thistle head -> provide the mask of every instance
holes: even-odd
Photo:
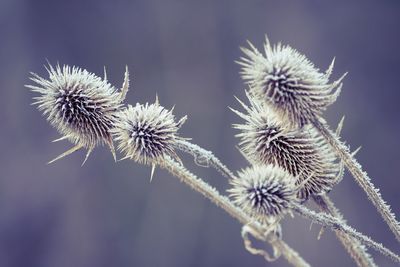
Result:
[[[335,102],[339,94],[345,74],[337,80],[331,83],[329,82],[329,78],[333,70],[334,59],[328,69],[325,73],[320,72],[306,57],[289,46],[278,43],[277,45],[271,46],[267,37],[264,46],[264,50],[265,56],[261,53],[249,42],[250,48],[241,48],[246,57],[242,57],[238,62],[242,67],[241,72],[242,77],[250,86],[250,93],[268,103],[275,111],[277,115],[288,122],[292,126],[302,127],[320,116],[325,109],[330,105]]]
[[[50,78],[46,80],[33,72],[31,79],[36,85],[27,85],[31,90],[40,94],[40,95],[34,98],[39,109],[45,115],[52,126],[56,128],[63,137],[58,140],[67,139],[76,145],[74,148],[59,156],[56,160],[82,147],[88,149],[87,157],[95,146],[101,144],[105,144],[109,146],[114,155],[114,150],[110,131],[116,119],[116,114],[121,107],[121,103],[125,95],[128,88],[128,72],[126,71],[125,76],[124,89],[120,92],[107,81],[86,70],[76,67],[72,67],[65,65],[61,68],[58,64],[55,68],[50,65],[47,69]]]
[[[230,181],[232,188],[228,190],[235,203],[254,218],[263,222],[267,222],[271,220],[271,218],[284,215],[290,208],[292,203],[297,203],[295,180],[291,175],[279,167],[271,165],[254,165],[254,166],[246,168],[238,172],[238,177],[233,179]]]
[[[177,132],[186,119],[186,116],[176,122],[172,110],[168,110],[163,107],[157,101],[152,104],[145,103],[145,105],[137,103],[135,106],[129,106],[118,114],[118,119],[112,132],[113,132],[115,139],[118,143],[118,149],[125,154],[125,158],[130,158],[137,162],[145,164],[157,164],[161,163],[166,155],[171,156],[179,161],[178,157],[174,151],[174,146],[179,137]]]
[[[235,135],[241,139],[239,145],[242,152],[248,157],[251,162],[258,164],[270,164],[281,167],[295,178],[296,183],[299,187],[298,196],[299,200],[307,200],[310,195],[316,195],[326,193],[341,179],[340,172],[341,169],[334,152],[322,137],[311,127],[307,126],[302,129],[296,129],[288,128],[281,124],[276,118],[274,112],[254,98],[249,97],[250,103],[250,107],[240,102],[246,111],[245,113],[234,110],[233,111],[246,121],[241,124],[234,124],[234,128],[238,129],[240,133]]]

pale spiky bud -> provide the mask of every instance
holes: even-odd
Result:
[[[296,193],[297,195],[297,189],[295,185],[295,179],[288,173],[279,167],[271,165],[257,165],[243,169],[238,172],[238,177],[233,179],[230,181],[232,188],[228,190],[235,204],[243,208],[243,210],[256,219],[265,222],[271,222],[274,217],[284,215],[292,205],[290,204],[297,202]]]
[[[37,85],[26,85],[34,91],[41,95],[34,98],[38,107],[47,118],[51,125],[57,129],[63,136],[58,140],[67,139],[76,145],[76,146],[53,160],[53,161],[63,157],[82,147],[88,149],[87,157],[96,145],[103,144],[108,144],[115,158],[115,155],[110,130],[113,126],[116,116],[129,85],[128,71],[126,69],[124,85],[121,93],[105,79],[102,79],[94,74],[78,67],[72,67],[65,65],[61,68],[58,64],[55,68],[50,65],[46,69],[49,75],[49,79],[45,79],[34,73],[30,79]]]
[[[180,137],[176,134],[186,119],[186,116],[176,122],[172,110],[168,110],[163,107],[156,100],[156,103],[143,105],[138,103],[134,106],[129,105],[128,107],[119,113],[117,123],[112,131],[114,135],[115,139],[118,143],[118,149],[125,154],[125,158],[130,158],[137,162],[147,164],[157,164],[162,162],[165,155],[171,156],[179,161],[179,159],[174,150],[175,143]]]
[[[232,109],[235,113],[246,121],[242,124],[234,124],[234,128],[240,130],[240,134],[235,135],[241,139],[240,146],[243,153],[249,157],[251,161],[260,164],[271,164],[279,166],[296,178],[296,183],[299,187],[298,198],[305,201],[311,193],[316,195],[328,192],[339,181],[340,166],[333,151],[324,139],[311,127],[306,127],[301,130],[295,130],[283,126],[276,118],[273,111],[262,103],[248,96],[250,101],[250,107],[246,106],[243,102],[239,101],[246,111],[246,114]]]
[[[304,56],[289,46],[278,43],[277,45],[271,46],[267,37],[263,48],[266,55],[261,54],[249,41],[250,48],[242,48],[242,50],[247,57],[242,57],[238,62],[242,67],[241,74],[243,79],[247,81],[250,86],[250,93],[268,103],[282,119],[284,119],[293,126],[297,126],[301,127],[320,116],[325,109],[330,105],[335,102],[340,93],[341,83],[346,74],[345,74],[336,81],[329,83],[329,78],[333,69],[334,59],[326,72],[322,73]]]

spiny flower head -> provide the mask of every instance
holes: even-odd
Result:
[[[46,69],[49,75],[49,79],[45,79],[34,73],[30,79],[37,84],[26,86],[41,95],[36,97],[34,102],[47,118],[51,125],[57,129],[64,137],[57,140],[67,139],[76,145],[76,146],[53,160],[54,161],[63,157],[82,147],[88,149],[86,159],[95,146],[102,144],[108,144],[115,158],[115,155],[110,131],[116,119],[116,115],[127,92],[129,85],[128,71],[126,69],[124,85],[120,92],[107,81],[106,77],[103,79],[88,71],[77,67],[63,66],[57,65],[55,68],[50,65]]]
[[[158,100],[152,104],[145,103],[145,105],[137,103],[134,107],[130,105],[125,109],[119,113],[117,123],[112,131],[118,144],[118,149],[125,154],[125,158],[130,158],[139,163],[150,164],[154,165],[162,162],[165,155],[171,156],[180,161],[174,150],[174,146],[179,138],[177,132],[186,119],[186,116],[176,122],[172,110],[168,110],[159,105]]]
[[[232,109],[235,113],[246,121],[242,124],[234,124],[234,128],[240,130],[240,133],[236,135],[241,140],[239,144],[241,151],[253,162],[260,164],[272,164],[282,168],[296,178],[296,183],[299,187],[298,198],[301,200],[307,200],[310,195],[316,195],[329,192],[336,183],[341,179],[340,172],[341,169],[334,152],[324,139],[310,126],[295,130],[283,126],[275,116],[274,112],[261,102],[253,98],[248,95],[250,102],[250,107],[246,106],[243,102],[239,101],[245,109],[247,113],[242,113],[236,110]]]
[[[295,180],[291,175],[279,167],[271,165],[254,165],[254,166],[246,168],[238,172],[238,176],[230,181],[232,188],[228,190],[234,202],[241,207],[249,214],[253,217],[263,222],[271,221],[271,218],[283,215],[290,209],[292,203],[297,203]]]
[[[274,109],[278,116],[287,121],[292,126],[297,126],[301,127],[320,116],[325,109],[330,105],[335,102],[340,93],[341,83],[346,74],[345,74],[336,81],[329,83],[329,78],[333,70],[334,59],[326,72],[322,73],[304,56],[289,46],[278,43],[277,45],[271,46],[267,37],[264,47],[265,56],[261,53],[249,42],[250,48],[242,48],[242,50],[247,57],[241,57],[238,63],[242,66],[241,73],[242,77],[250,86],[251,93],[257,97],[270,104]]]

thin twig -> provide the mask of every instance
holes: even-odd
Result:
[[[207,167],[211,166],[213,167],[226,177],[231,179],[235,177],[233,173],[211,152],[195,144],[193,144],[186,140],[176,140],[176,147],[182,151],[191,154],[194,158],[196,164],[203,167]]]
[[[260,236],[264,236],[267,229],[262,225],[257,222],[232,203],[227,197],[223,196],[214,188],[193,174],[183,166],[166,155],[165,160],[161,166],[166,169],[172,174],[177,177],[193,189],[198,192],[218,206],[226,211],[230,215],[244,225],[250,225]],[[299,254],[292,249],[282,240],[270,233],[267,236],[267,240],[274,246],[279,247],[281,253],[287,260],[290,263],[294,266],[310,266]]]
[[[276,243],[271,243],[273,250],[273,256],[268,252],[267,251],[262,249],[254,248],[251,241],[249,237],[249,234],[259,239],[264,240],[264,239],[259,237],[259,235],[252,227],[248,225],[244,225],[242,228],[242,232],[241,233],[244,243],[244,245],[247,251],[254,255],[259,255],[264,257],[266,261],[267,261],[271,262],[276,260],[281,256],[281,252],[280,251],[275,244]]]
[[[377,266],[374,262],[372,257],[367,253],[365,246],[360,243],[357,239],[351,237],[339,230],[334,229],[335,234],[343,246],[359,267],[365,267],[363,266],[371,267],[375,267]],[[322,211],[327,213],[346,223],[342,215],[327,195],[322,195],[318,196],[312,196],[315,202]]]
[[[390,207],[383,199],[378,189],[376,189],[370,179],[367,175],[367,173],[363,171],[361,166],[356,160],[350,153],[348,147],[344,145],[334,133],[327,127],[326,123],[316,119],[313,123],[315,127],[324,137],[327,141],[333,148],[337,154],[343,161],[352,175],[361,187],[367,194],[369,199],[375,206],[394,234],[397,240],[400,241],[400,223],[396,220],[395,215],[391,212]]]
[[[365,245],[370,247],[374,249],[384,255],[390,258],[395,262],[400,263],[400,257],[385,247],[381,244],[374,241],[370,238],[357,231],[351,227],[345,224],[340,220],[325,213],[317,213],[309,209],[302,205],[298,204],[292,204],[292,209],[304,217],[323,226],[342,231],[346,234],[357,239]]]

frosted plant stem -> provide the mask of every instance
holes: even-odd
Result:
[[[294,266],[298,266],[301,267],[301,266],[308,267],[306,266],[310,267],[310,265],[306,262],[304,260],[299,254],[297,251],[293,250],[290,246],[280,239],[278,239],[276,243],[275,241],[275,245],[277,248],[283,255],[288,262]]]
[[[400,257],[385,247],[381,244],[374,241],[370,238],[358,232],[350,226],[346,225],[343,221],[336,218],[328,214],[324,213],[317,213],[309,209],[302,205],[298,204],[292,204],[292,209],[299,214],[308,219],[325,227],[329,227],[333,230],[338,230],[350,236],[359,240],[363,244],[374,249],[379,252],[383,255],[389,257],[395,262],[400,263]]]
[[[326,124],[321,121],[316,119],[313,122],[314,125],[329,143],[333,148],[337,154],[343,161],[352,175],[361,187],[367,194],[370,200],[375,206],[394,234],[397,240],[400,242],[400,224],[396,219],[394,214],[390,211],[390,206],[386,204],[378,190],[380,189],[376,189],[370,179],[367,175],[367,173],[363,171],[361,165],[357,161],[350,153],[348,148],[343,143],[339,141],[338,137],[328,128]]]
[[[269,229],[257,222],[236,206],[226,197],[221,195],[217,190],[193,174],[183,166],[167,156],[160,167],[167,169],[170,173],[177,177],[183,182],[224,210],[230,215],[244,225],[249,225],[261,236],[265,236],[265,232]],[[288,246],[283,240],[276,238],[274,234],[268,234],[267,237],[268,242],[272,245],[280,249],[280,251],[287,261],[294,266],[306,267],[310,266],[299,254]]]
[[[235,177],[232,171],[217,158],[212,152],[205,149],[195,144],[193,144],[185,140],[177,140],[177,148],[184,152],[191,154],[195,159],[196,164],[207,167],[212,166],[223,175],[229,179],[234,179]],[[309,266],[309,264],[304,261],[299,254],[284,242],[280,239],[276,242],[274,244],[278,250],[282,253],[288,262],[295,266]],[[240,221],[244,224],[244,221],[239,220],[237,216],[231,215]],[[250,220],[249,217],[246,221]],[[244,213],[241,210],[240,213]],[[258,229],[259,232],[262,229]]]
[[[360,243],[357,239],[351,237],[339,230],[334,230],[337,237],[343,246],[353,259],[359,267],[365,267],[363,266],[371,267],[375,267],[377,266],[374,262],[372,258],[367,252],[365,246]],[[319,206],[320,210],[329,214],[346,223],[342,215],[327,195],[321,195],[319,196],[313,196],[315,203]]]
[[[176,143],[176,148],[177,148],[184,152],[191,154],[195,159],[196,164],[201,165],[199,166],[209,167],[209,164],[210,165],[220,172],[221,174],[230,179],[235,177],[233,173],[210,151],[206,150],[195,144],[193,144],[185,140],[177,140]]]

